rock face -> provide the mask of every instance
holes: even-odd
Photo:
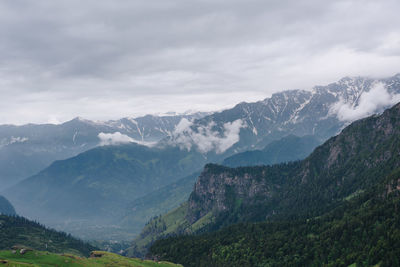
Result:
[[[332,138],[314,150],[312,154],[304,160],[294,163],[260,167],[251,167],[231,168],[208,164],[200,176],[188,201],[188,210],[186,218],[189,223],[193,224],[211,211],[216,216],[225,212],[224,220],[232,222],[262,220],[275,214],[288,216],[305,212],[317,213],[351,195],[357,192],[368,189],[380,179],[389,175],[400,167],[400,103],[378,116],[374,116],[357,121],[344,129],[339,135]]]
[[[187,219],[189,223],[193,223],[211,211],[218,212],[223,212],[234,208],[239,205],[246,204],[250,199],[259,198],[264,201],[271,198],[272,193],[279,185],[270,182],[262,178],[266,176],[267,170],[263,167],[254,167],[251,172],[246,172],[246,168],[241,168],[236,170],[213,164],[207,164],[195,185],[194,189],[188,201],[188,210]]]

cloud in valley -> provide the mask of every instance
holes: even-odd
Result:
[[[380,111],[384,108],[388,107],[397,103],[400,101],[400,94],[390,94],[382,83],[377,83],[367,92],[363,92],[358,102],[354,106],[346,102],[342,99],[333,105],[330,111],[331,113],[336,114],[337,118],[342,121],[352,121],[360,119],[373,114]]]
[[[99,145],[103,146],[106,145],[117,145],[131,143],[135,143],[146,146],[150,147],[155,145],[155,142],[148,142],[136,140],[126,135],[119,132],[109,133],[104,133],[102,132],[98,134],[98,137],[100,141]]]
[[[102,132],[98,134],[98,138],[100,139],[100,145],[113,145],[124,144],[128,143],[135,142],[132,138],[119,132],[111,133],[104,133]]]
[[[239,132],[241,128],[245,127],[245,125],[241,119],[236,120],[232,122],[225,123],[222,128],[222,133],[214,129],[215,123],[212,122],[205,126],[201,125],[195,125],[184,117],[176,127],[173,133],[171,143],[178,146],[182,149],[191,150],[193,147],[203,153],[214,151],[219,154],[224,152],[240,140]]]

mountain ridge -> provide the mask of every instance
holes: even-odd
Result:
[[[108,144],[126,142],[124,143],[134,142],[147,144],[158,141],[167,136],[179,122],[183,118],[191,119],[200,117],[208,113],[196,113],[191,115],[184,115],[159,117],[149,115],[133,119],[131,118],[123,118],[119,120],[98,123],[78,117],[59,125],[51,124],[28,124],[19,126],[11,125],[0,125],[0,182],[0,190],[13,185],[26,178],[35,174],[51,164],[54,160],[61,160],[69,158],[102,144],[99,133],[109,134]],[[122,141],[116,136],[111,135],[118,132],[125,137]]]
[[[311,134],[315,138],[322,141],[340,131],[349,122],[339,120],[337,114],[332,112],[332,105],[338,103],[355,108],[362,106],[363,95],[372,90],[382,90],[393,95],[400,93],[400,76],[379,80],[363,78],[351,78],[327,85],[315,87],[312,92],[297,90],[287,91],[275,94],[270,98],[254,103],[241,103],[233,108],[194,120],[173,118],[178,125],[170,126],[173,130],[171,138],[167,136],[155,147],[137,149],[134,156],[115,152],[124,147],[134,147],[129,136],[124,136],[123,130],[117,135],[103,131],[108,142],[119,141],[118,138],[124,138],[119,146],[105,146],[95,149],[99,154],[93,153],[93,158],[86,158],[81,165],[73,163],[71,159],[56,163],[39,174],[42,178],[29,186],[27,184],[34,180],[33,176],[12,188],[19,192],[20,199],[9,192],[5,195],[14,202],[18,210],[25,209],[26,214],[21,215],[37,216],[46,210],[46,206],[52,206],[45,216],[57,214],[64,216],[74,213],[107,214],[121,213],[121,207],[148,193],[153,192],[201,169],[206,162],[220,162],[225,158],[239,152],[263,147],[290,134],[296,135],[300,138]],[[59,148],[57,140],[65,140],[77,147],[90,143],[98,145],[100,141],[97,129],[77,119],[67,123],[68,129],[64,135],[60,135],[54,140],[48,136],[42,136],[49,140],[48,145],[57,153]],[[25,136],[14,135],[12,147],[24,150]],[[69,202],[77,202],[78,199],[84,200],[82,205],[77,204],[78,209],[66,207]],[[168,156],[159,151],[176,151],[171,157],[177,161],[168,163]],[[147,151],[154,151],[150,159],[143,161],[141,153]],[[8,158],[12,153],[3,147],[0,151],[0,160],[2,154]],[[80,125],[87,127],[87,131],[77,134],[75,129]],[[170,174],[162,180],[159,174],[163,170]],[[387,86],[374,88],[377,82],[384,82]],[[56,198],[64,196],[65,201],[58,203]],[[180,172],[172,175],[171,166]],[[373,111],[379,112],[384,106],[378,106]],[[154,184],[146,181],[149,177],[153,177]],[[88,169],[88,162],[93,165],[95,170]],[[126,193],[129,188],[135,193],[130,195]],[[103,160],[101,165],[96,161],[96,157]],[[55,166],[60,167],[58,172],[51,168]],[[198,142],[202,143],[202,150],[198,149]],[[40,146],[34,148],[40,151],[45,148]],[[79,159],[90,154],[79,154]],[[38,154],[33,154],[32,158],[39,159]],[[115,216],[102,216],[106,218],[115,218]],[[34,207],[38,212],[32,213]],[[124,199],[120,202],[122,194]],[[63,191],[63,186],[68,189]],[[31,209],[26,208],[30,205]]]
[[[214,231],[235,223],[248,222],[256,222],[268,220],[281,220],[300,217],[314,217],[333,209],[347,198],[351,198],[371,188],[383,178],[400,168],[400,103],[380,114],[359,120],[344,128],[340,134],[331,138],[323,144],[318,147],[304,160],[290,163],[267,166],[260,166],[231,168],[214,164],[207,164],[198,179],[185,207],[181,207],[161,217],[149,222],[142,233],[147,233],[135,241],[140,243],[142,239],[153,240],[172,235]],[[175,213],[180,215],[175,216],[174,223],[167,220],[166,215]]]

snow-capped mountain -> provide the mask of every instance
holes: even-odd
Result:
[[[353,121],[382,111],[400,101],[400,74],[386,79],[375,79],[360,77],[347,77],[326,86],[316,86],[310,90],[291,90],[275,93],[271,97],[255,103],[240,103],[233,108],[212,114],[188,123],[183,123],[176,128],[180,128],[168,142],[189,149],[196,148],[204,152],[211,152],[216,151],[221,153],[232,154],[236,152],[258,148],[263,148],[266,144],[290,134],[298,136],[313,135],[322,141],[340,132],[343,127]],[[224,140],[230,140],[236,141],[230,147],[224,146]],[[206,148],[202,141],[207,138],[212,141]],[[232,127],[234,121],[236,126]]]
[[[324,86],[316,86],[309,90],[291,90],[275,93],[271,97],[255,103],[242,102],[230,109],[210,114],[200,113],[166,116],[154,116],[150,115],[138,118],[125,118],[118,120],[102,122],[95,122],[78,118],[60,125],[36,125],[30,124],[22,126],[0,125],[0,189],[15,183],[41,170],[55,160],[64,159],[78,154],[99,145],[118,144],[132,142],[148,145],[157,144],[171,146],[178,146],[184,149],[195,149],[208,156],[209,160],[217,160],[242,151],[264,148],[267,144],[290,134],[297,136],[311,135],[322,141],[340,132],[342,128],[354,120],[378,113],[400,101],[400,73],[392,77],[384,79],[375,79],[360,77],[345,77],[337,82]]]

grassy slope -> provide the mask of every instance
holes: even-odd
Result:
[[[101,257],[96,257],[86,258],[68,254],[56,254],[39,251],[29,251],[22,255],[18,251],[14,254],[10,251],[0,251],[0,265],[3,260],[3,266],[13,266],[17,267],[22,266],[39,266],[43,267],[58,266],[60,267],[65,266],[74,266],[72,267],[89,266],[97,267],[104,266],[133,266],[131,267],[140,266],[147,267],[156,266],[163,267],[182,266],[166,262],[157,262],[123,257],[116,254],[105,252],[93,252],[97,255],[101,255]]]

